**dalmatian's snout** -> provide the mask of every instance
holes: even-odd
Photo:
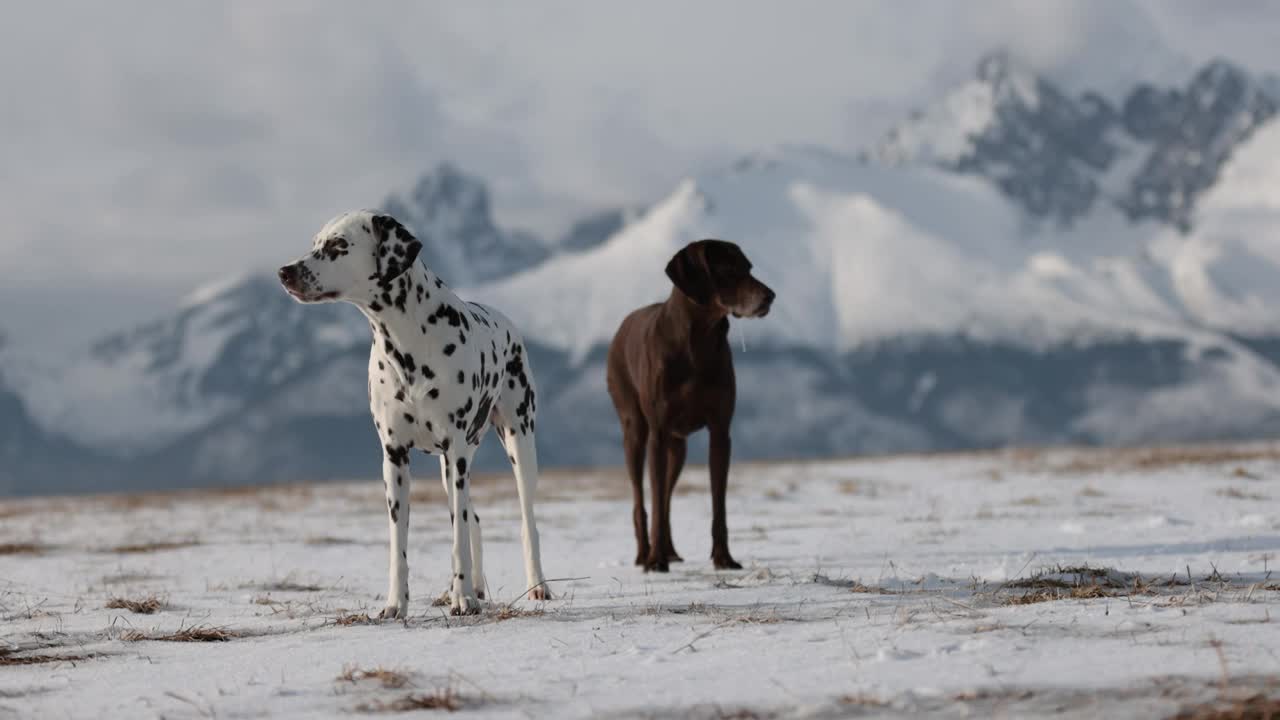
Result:
[[[337,293],[329,292],[321,293],[317,292],[315,275],[301,260],[292,264],[281,267],[277,273],[283,287],[294,298],[303,302],[313,302],[335,298]]]

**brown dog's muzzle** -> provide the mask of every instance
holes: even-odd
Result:
[[[775,292],[770,288],[762,283],[758,283],[763,292],[763,296],[757,307],[752,317],[763,317],[767,315],[771,308],[772,304],[776,297]]]

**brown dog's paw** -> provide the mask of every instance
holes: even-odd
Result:
[[[667,558],[668,562],[673,563],[680,563],[685,561],[677,552],[673,550],[669,550],[667,554]]]
[[[669,572],[669,565],[666,558],[654,558],[650,557],[644,564],[644,568],[645,572],[660,572],[664,573]]]
[[[743,566],[726,553],[725,555],[718,557],[712,557],[714,566],[718,570],[741,570]]]

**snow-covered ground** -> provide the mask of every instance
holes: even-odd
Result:
[[[1270,616],[1280,592],[1270,574],[1280,543],[1280,445],[1255,445],[1124,452],[1020,452],[736,466],[731,479],[729,514],[732,550],[747,570],[716,573],[709,564],[709,505],[704,468],[688,469],[674,502],[674,540],[687,561],[667,575],[645,575],[632,565],[629,488],[618,471],[545,474],[538,504],[545,565],[557,598],[542,605],[523,601],[515,492],[506,477],[477,480],[492,605],[482,616],[453,619],[431,604],[448,579],[447,516],[432,462],[419,462],[411,536],[412,617],[406,622],[365,622],[385,587],[385,520],[378,482],[138,496],[43,499],[0,504],[0,717],[344,717],[446,700],[475,717],[707,716],[759,717],[1031,715],[1165,717],[1197,703],[1247,696],[1280,680],[1280,627]],[[151,615],[104,607],[113,599],[145,601],[154,596],[161,606]],[[186,630],[223,641],[176,642],[159,638]]]

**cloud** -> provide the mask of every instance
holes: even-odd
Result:
[[[491,179],[502,221],[552,233],[577,213],[603,205],[650,202],[683,176],[742,153],[784,142],[817,143],[850,150],[871,142],[902,114],[970,75],[980,53],[1002,45],[1073,82],[1126,82],[1136,74],[1160,72],[1136,61],[1163,55],[1165,37],[1175,38],[1196,59],[1218,48],[1237,51],[1250,61],[1275,63],[1260,15],[1275,16],[1268,3],[989,0],[983,3],[907,0],[892,3],[727,1],[416,3],[276,2],[162,3],[121,0],[108,4],[53,0],[10,7],[0,38],[0,79],[9,98],[0,107],[0,222],[0,285],[35,299],[46,293],[109,296],[118,285],[153,301],[122,304],[117,325],[130,324],[141,306],[157,313],[187,289],[216,277],[292,257],[327,216],[350,207],[374,205],[428,167],[447,159]],[[70,273],[75,289],[59,287]]]

